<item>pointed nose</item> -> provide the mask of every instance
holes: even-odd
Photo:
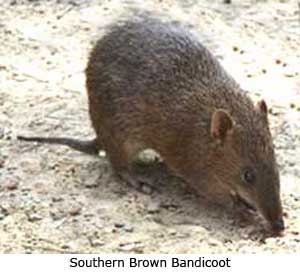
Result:
[[[278,232],[283,231],[285,227],[284,222],[282,218],[281,218],[276,221],[275,222],[273,225],[273,229]]]

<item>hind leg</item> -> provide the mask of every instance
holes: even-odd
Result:
[[[121,179],[125,181],[136,190],[146,194],[150,194],[153,192],[154,188],[152,179],[140,173],[138,173],[135,162],[137,158],[137,156],[145,147],[137,142],[130,141],[132,142],[127,142],[122,145],[118,147],[108,147],[108,152],[113,169],[116,175]]]

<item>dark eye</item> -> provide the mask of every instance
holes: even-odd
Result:
[[[243,174],[243,179],[244,179],[246,183],[250,184],[254,183],[255,179],[256,179],[255,174],[255,172],[251,169],[246,169]]]

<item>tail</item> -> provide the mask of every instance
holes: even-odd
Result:
[[[100,149],[98,146],[97,138],[95,138],[91,140],[84,141],[70,138],[46,137],[33,137],[17,136],[18,141],[19,140],[26,141],[33,141],[43,143],[53,144],[64,145],[68,146],[74,149],[90,155],[96,155],[98,154]]]

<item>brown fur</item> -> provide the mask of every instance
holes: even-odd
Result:
[[[218,62],[199,42],[197,37],[180,27],[147,17],[144,19],[136,18],[119,25],[114,25],[103,38],[99,40],[91,53],[87,69],[87,86],[92,123],[100,141],[110,157],[113,166],[117,173],[130,172],[130,164],[138,152],[146,148],[152,148],[160,154],[170,169],[185,179],[197,190],[202,191],[201,183],[210,183],[212,188],[218,185],[224,189],[237,191],[244,199],[259,210],[274,227],[282,216],[278,184],[279,180],[272,142],[267,120],[267,108],[265,102],[260,102],[256,108],[249,97],[225,71]],[[258,177],[253,187],[246,186],[241,177],[243,169],[249,166],[254,169]],[[214,123],[212,117],[219,108],[219,114]]]
[[[138,17],[112,25],[104,36],[97,42],[90,55],[86,71],[90,117],[97,136],[97,147],[106,150],[115,171],[126,179],[131,179],[131,164],[138,153],[146,148],[152,148],[160,154],[167,165],[174,173],[182,177],[197,191],[201,192],[204,184],[214,189],[219,188],[228,193],[234,191],[249,204],[258,209],[275,230],[283,230],[282,211],[279,190],[279,177],[268,123],[266,102],[262,101],[256,106],[234,80],[222,67],[217,60],[199,41],[197,36],[180,26],[148,16]],[[251,173],[247,176],[255,175],[255,181],[250,185],[245,182],[243,176],[250,167]]]

